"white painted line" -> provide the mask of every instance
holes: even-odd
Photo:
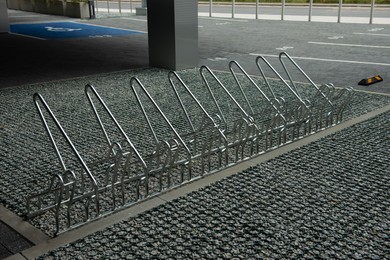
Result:
[[[11,34],[12,34],[25,37],[36,39],[41,40],[45,40],[47,39],[32,36],[28,35],[20,34],[12,32],[8,32]]]
[[[390,63],[382,63],[366,62],[356,61],[344,60],[326,59],[321,58],[303,57],[297,57],[292,56],[293,59],[308,60],[324,61],[333,62],[345,63],[358,64],[373,65],[386,66],[390,66]],[[255,56],[274,57],[279,58],[279,55],[264,54],[250,53],[248,55]]]
[[[382,34],[368,33],[359,33],[355,32],[352,34],[359,35],[364,35],[379,36],[390,37],[390,34]]]
[[[83,23],[72,21],[70,21],[70,22],[78,24],[87,25],[98,27],[101,27],[113,29],[122,30],[135,32],[148,33],[144,31],[135,30],[131,29],[120,28],[108,26],[100,25],[91,24],[87,23]]]
[[[341,39],[345,37],[343,36],[331,36],[333,37],[328,37],[328,39],[335,40]]]
[[[295,47],[288,46],[284,46],[280,48],[276,48],[274,49],[284,51],[289,49],[293,49]]]
[[[10,23],[13,24],[35,24],[50,23],[65,22],[72,22],[69,19],[72,19],[70,18],[68,19],[66,20],[58,20],[42,21],[30,21],[16,22]]]
[[[50,15],[46,15],[42,14],[43,15],[12,15],[7,17],[10,18],[23,18],[38,17],[43,17],[48,16]]]
[[[200,17],[198,18],[211,20],[215,20],[219,21],[218,20],[223,21],[238,22],[248,22],[248,20],[244,20],[232,19],[228,19],[216,18],[204,17]]]
[[[385,28],[374,28],[372,29],[367,30],[370,31],[376,31],[374,32],[379,31],[380,31],[384,29]]]
[[[354,47],[374,48],[383,49],[390,49],[390,46],[384,46],[366,45],[348,44],[335,43],[321,42],[307,42],[310,44],[327,45],[337,46]]]
[[[119,19],[131,20],[138,21],[147,22],[147,20],[143,19],[130,18],[126,17],[122,17]]]
[[[217,57],[216,58],[212,59],[214,58],[208,58],[208,60],[213,61],[223,61],[227,60],[227,58]]]

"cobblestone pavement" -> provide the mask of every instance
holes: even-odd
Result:
[[[232,176],[149,211],[136,217],[127,220],[42,256],[41,259],[55,258],[62,259],[108,258],[112,259],[135,258],[239,258],[252,259],[256,258],[347,259],[388,259],[390,252],[390,163],[388,159],[390,148],[390,111],[341,131]]]

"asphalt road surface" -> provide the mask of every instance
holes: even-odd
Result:
[[[228,71],[228,63],[232,60],[238,61],[249,74],[260,75],[254,60],[258,55],[262,55],[268,59],[278,71],[282,71],[277,55],[284,51],[291,55],[316,83],[321,84],[332,82],[337,86],[351,86],[355,88],[371,91],[390,93],[390,43],[390,25],[382,25],[288,21],[219,18],[199,17],[199,65],[207,65],[213,69]],[[5,58],[6,69],[2,75],[2,81],[13,78],[7,85],[26,83],[92,74],[148,66],[148,39],[147,34],[135,36],[113,37],[101,39],[71,39],[51,41],[42,41],[24,38],[17,39],[14,35],[15,42],[8,38],[10,46],[20,45],[20,51],[15,53],[7,52],[9,62]],[[128,16],[103,19],[85,20],[80,22],[147,32],[146,16]],[[361,79],[377,75],[383,76],[384,81],[367,87],[357,85]],[[38,61],[36,57],[47,57],[46,61],[39,66],[26,66],[33,61]],[[294,79],[298,81],[306,81],[297,73],[293,73]],[[35,71],[30,68],[41,68],[47,65],[47,70]],[[16,77],[6,71],[13,71],[20,76]],[[272,73],[267,72],[267,76],[276,77]],[[49,16],[42,16],[42,20],[47,20]],[[23,13],[29,17],[33,13]],[[42,51],[58,54],[46,54]],[[15,69],[9,64],[15,63]],[[97,67],[96,64],[105,64]],[[8,44],[4,39],[3,44]],[[22,70],[25,65],[26,71]],[[17,12],[11,15],[16,16]],[[51,73],[46,72],[50,69]]]
[[[199,50],[200,60],[199,65],[206,65],[213,69],[228,71],[228,63],[232,60],[238,61],[249,74],[260,75],[256,65],[255,60],[258,55],[263,55],[278,71],[282,71],[278,58],[279,52],[286,52],[293,57],[300,66],[304,69],[314,82],[319,84],[332,83],[338,86],[351,86],[355,88],[371,91],[390,93],[390,85],[388,79],[390,79],[390,47],[389,43],[390,31],[390,25],[380,25],[358,24],[285,21],[253,20],[199,17]],[[145,17],[123,17],[110,20],[96,20],[92,23],[146,31],[147,25]],[[377,75],[383,76],[384,81],[367,87],[357,85],[361,79]],[[293,73],[293,78],[298,81],[308,82],[298,73]],[[268,77],[276,77],[270,71],[266,71]]]

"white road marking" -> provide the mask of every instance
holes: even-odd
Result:
[[[374,32],[383,30],[385,28],[374,28],[372,29],[367,30],[369,31],[373,31]]]
[[[143,19],[129,18],[125,17],[121,17],[120,19],[130,20],[139,21],[146,22],[148,21]]]
[[[358,64],[373,65],[386,66],[390,66],[390,63],[383,63],[365,62],[358,61],[344,60],[326,59],[321,58],[303,57],[292,56],[293,59],[304,60],[310,60],[323,61],[332,62],[347,63]],[[249,55],[254,56],[255,56],[274,57],[279,58],[279,55],[265,54],[249,53]]]
[[[390,34],[382,34],[368,33],[359,33],[355,32],[352,34],[360,35],[364,35],[379,36],[390,37]]]
[[[43,15],[11,15],[7,17],[10,18],[27,18],[34,17],[38,17],[49,16],[47,15],[41,14]]]
[[[202,17],[198,17],[202,19],[217,20],[225,21],[234,22],[248,22],[248,20],[244,20],[232,19],[224,19],[218,18]]]
[[[228,59],[226,58],[217,57],[213,59],[212,58],[208,58],[208,60],[213,61],[224,61]]]
[[[88,37],[93,38],[110,38],[113,36],[111,35],[91,35]]]
[[[390,49],[390,46],[384,46],[366,45],[348,44],[335,43],[321,42],[307,42],[310,44],[327,45],[337,46],[354,47],[374,48],[385,49]]]
[[[232,24],[229,22],[223,22],[219,23],[216,23],[216,25],[223,25]]]
[[[295,47],[286,46],[284,46],[280,48],[276,48],[276,50],[280,50],[284,51],[289,49],[293,49]]]
[[[9,32],[9,34],[12,34],[25,37],[36,39],[41,40],[45,40],[47,39],[32,36],[28,35],[21,34],[12,32]]]
[[[47,29],[47,31],[56,32],[67,32],[80,31],[83,29],[79,28],[69,28],[57,27],[45,26],[45,29]]]
[[[92,24],[79,22],[71,21],[70,22],[78,24],[88,25],[97,27],[101,27],[113,29],[128,31],[136,32],[147,33],[146,31],[142,31],[138,30],[129,29],[114,27],[102,25]]]
[[[333,37],[328,37],[328,39],[330,39],[335,40],[344,38],[344,36],[331,36]]]

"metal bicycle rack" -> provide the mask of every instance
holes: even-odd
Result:
[[[53,214],[55,223],[55,234],[68,230],[131,205],[145,199],[241,161],[293,141],[304,136],[341,122],[343,112],[352,99],[354,93],[352,89],[337,89],[331,84],[317,86],[287,53],[280,53],[279,59],[287,77],[287,82],[265,58],[260,56],[256,58],[256,63],[261,75],[260,79],[250,76],[235,60],[229,63],[230,76],[221,81],[212,70],[205,66],[200,67],[200,82],[195,83],[202,88],[198,93],[175,72],[168,72],[168,80],[173,92],[167,95],[169,100],[155,100],[139,79],[133,77],[130,81],[130,89],[134,99],[130,105],[133,114],[137,118],[128,117],[126,122],[131,126],[127,133],[92,85],[85,85],[85,94],[103,137],[102,142],[106,153],[96,160],[86,163],[42,96],[34,93],[34,103],[61,166],[61,171],[52,175],[46,190],[27,197],[27,217],[31,218],[44,214]],[[291,63],[309,82],[308,86],[303,87],[293,81],[292,72],[288,69],[283,57],[288,59]],[[267,77],[259,62],[264,62],[277,77],[279,85]],[[73,156],[72,160],[63,155],[66,146]],[[135,125],[139,125],[140,133],[134,134]],[[157,101],[166,102],[159,105]],[[310,90],[306,93],[303,88]]]
[[[200,74],[211,100],[213,107],[209,106],[208,108],[213,111],[216,122],[218,120],[221,130],[226,137],[228,142],[228,146],[229,150],[233,150],[232,155],[234,156],[229,160],[235,163],[248,157],[249,157],[255,153],[258,139],[256,127],[251,116],[246,112],[229,91],[213,72],[212,70],[205,66],[200,67]]]
[[[256,58],[256,64],[268,88],[272,88],[271,87],[260,65],[259,61],[261,60],[274,72],[277,77],[291,92],[300,102],[302,102],[310,112],[309,132],[319,130],[333,125],[339,123],[342,119],[342,115],[347,105],[348,105],[354,94],[353,89],[349,87],[341,89],[336,89],[331,83],[318,86],[313,81],[293,59],[293,58],[285,52],[279,53],[279,60],[286,75],[287,75],[289,83],[285,80],[282,77],[270,64],[264,57],[260,56]],[[284,59],[288,60],[293,67],[308,81],[309,85],[300,89],[294,81]],[[309,95],[302,90],[309,87],[314,88],[310,95]]]
[[[210,115],[176,72],[169,72],[168,77],[169,81],[182,112],[183,116],[176,126],[182,137],[189,147],[194,165],[200,167],[200,175],[219,169],[229,164],[227,147],[228,149],[228,143],[226,137],[218,124]],[[178,126],[182,125],[182,121],[186,121],[187,125],[183,127]],[[188,109],[188,105],[192,102],[193,104],[192,109]]]

